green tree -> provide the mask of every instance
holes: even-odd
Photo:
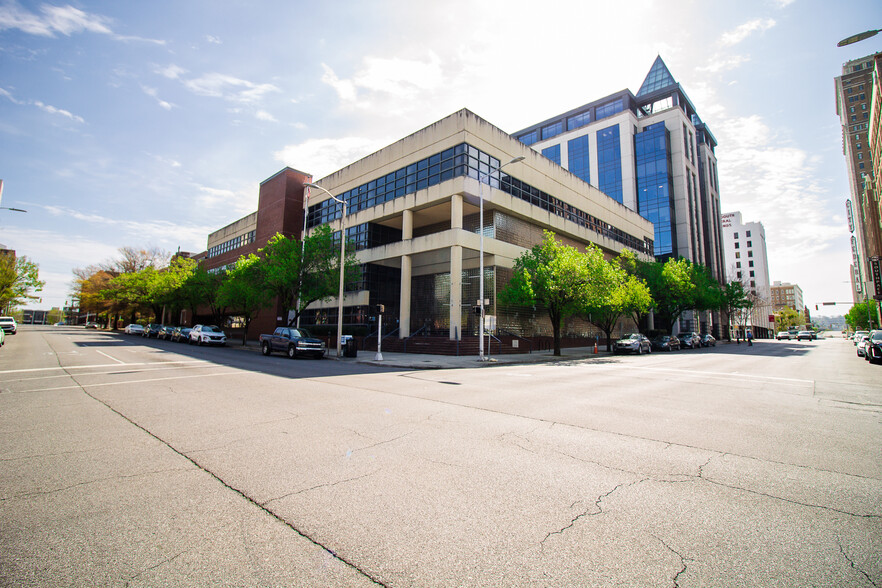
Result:
[[[799,328],[804,326],[805,322],[805,317],[803,313],[788,307],[782,309],[774,312],[775,324],[775,328],[779,331],[785,331],[791,328]]]
[[[635,257],[630,251],[624,250],[616,260],[606,262],[603,282],[594,284],[607,291],[607,296],[602,298],[596,296],[586,307],[583,311],[587,320],[602,330],[607,338],[607,351],[611,351],[612,341],[612,333],[621,317],[628,315],[637,316],[648,311],[652,304],[652,300],[648,288],[644,282],[632,274],[628,273],[628,268],[634,268]]]
[[[238,259],[233,268],[229,270],[220,286],[218,296],[222,304],[242,314],[245,320],[245,326],[242,342],[244,346],[247,338],[247,331],[252,319],[260,310],[270,304],[272,293],[264,285],[260,258],[253,254],[249,254]]]
[[[656,327],[670,334],[675,322],[684,311],[693,307],[695,286],[692,281],[691,263],[684,258],[676,259],[671,258],[664,262],[637,262],[636,267],[637,276],[644,280],[648,287],[652,298],[654,302],[655,320]]]
[[[743,284],[739,281],[733,281],[727,283],[722,292],[720,309],[725,316],[725,323],[727,326],[726,338],[731,342],[731,328],[728,328],[734,320],[737,325],[744,325],[744,316],[743,312],[747,310],[747,317],[754,306],[754,302],[745,290]]]
[[[185,286],[190,277],[196,272],[197,262],[190,258],[178,256],[173,258],[166,267],[156,273],[150,287],[149,293],[152,306],[160,311],[165,307],[170,311],[172,316],[178,314],[180,310],[187,307],[188,301]]]
[[[545,308],[552,324],[555,356],[560,356],[561,327],[565,319],[592,306],[600,307],[609,293],[605,290],[607,263],[600,249],[590,245],[584,254],[574,248],[557,241],[554,233],[545,230],[543,242],[524,253],[516,260],[511,281],[500,293],[500,300],[511,304],[540,305]]]
[[[288,314],[292,311],[288,325],[293,325],[302,312],[312,303],[338,296],[340,263],[339,243],[328,225],[321,225],[311,232],[302,242],[277,233],[260,252],[262,261],[260,265],[264,284],[276,296],[281,307]],[[344,282],[350,283],[360,277],[360,267],[355,257],[353,247],[347,247],[347,253],[344,263]]]
[[[852,330],[868,330],[872,328],[870,320],[875,318],[875,302],[855,303],[845,316],[845,321]]]
[[[10,255],[0,255],[0,309],[7,313],[14,307],[39,298],[31,292],[41,292],[45,282],[39,279],[39,266],[31,261],[25,256],[14,257]]]
[[[212,323],[222,323],[226,310],[219,295],[221,285],[224,280],[224,273],[208,272],[203,266],[197,266],[184,282],[178,292],[179,299],[184,308],[189,309],[193,317],[197,316],[200,308],[208,308]]]

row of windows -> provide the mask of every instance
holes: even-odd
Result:
[[[751,237],[751,232],[752,231],[748,230],[746,232],[746,237]],[[739,237],[739,233],[735,232],[733,236],[734,236],[734,239],[738,239]]]
[[[736,262],[736,268],[741,268],[742,266],[740,261]],[[752,260],[749,261],[749,266],[747,267],[754,267],[754,261]]]
[[[645,127],[643,131],[635,136],[635,146],[637,177],[638,211],[643,217],[652,222],[655,228],[655,249],[656,255],[672,254],[674,247],[674,231],[671,223],[673,204],[671,198],[672,191],[670,165],[669,133],[662,122]]]
[[[595,232],[640,252],[653,255],[653,241],[649,239],[641,240],[509,175],[499,172],[500,161],[470,145],[464,143],[452,148],[353,189],[339,195],[347,202],[347,215],[367,207],[387,201],[454,177],[468,176],[506,192],[554,214],[572,221]],[[307,209],[307,229],[338,219],[342,212],[342,205],[330,198]],[[432,170],[437,165],[438,171],[421,179],[417,177],[420,171],[426,169]],[[614,126],[615,134],[617,139],[619,126]],[[415,182],[408,181],[411,175],[415,176]],[[353,234],[357,239],[359,234],[357,229]],[[618,165],[619,183],[621,170]],[[399,188],[399,179],[404,181]]]
[[[740,242],[737,241],[733,244],[735,245],[735,249],[739,249],[740,247]],[[752,247],[752,241],[746,241],[747,247]]]
[[[247,233],[236,237],[223,243],[210,248],[207,253],[207,257],[210,258],[238,248],[251,243],[255,241],[255,231],[251,231]]]
[[[568,131],[576,129],[586,125],[595,120],[599,120],[613,115],[624,110],[624,103],[622,99],[618,99],[566,118],[566,130]],[[518,137],[519,141],[526,145],[531,145],[541,140],[547,140],[564,132],[564,120],[562,119],[548,124],[537,130],[533,130]],[[594,112],[594,116],[592,120],[592,109]]]

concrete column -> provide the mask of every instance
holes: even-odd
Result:
[[[399,321],[399,338],[405,338],[410,335],[411,305],[412,260],[410,255],[403,255],[401,258],[401,273],[400,296]]]
[[[452,245],[450,251],[450,340],[462,339],[462,246],[458,245]]]
[[[463,198],[462,194],[454,194],[451,198],[451,229],[461,229],[463,226]]]
[[[413,211],[409,209],[403,212],[402,219],[402,240],[408,240],[412,239],[413,233]]]

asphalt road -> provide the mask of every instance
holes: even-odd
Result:
[[[552,364],[504,365],[483,369],[413,371],[333,361],[294,360],[228,348],[209,349],[77,329],[23,326],[0,352],[0,586],[882,586],[882,368],[857,359],[851,342],[839,339],[804,342],[772,342],[643,356],[601,356]]]

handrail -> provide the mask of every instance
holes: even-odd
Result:
[[[425,325],[404,339],[403,345],[404,353],[407,353],[407,343],[410,339],[414,337],[423,331],[427,330],[429,325]]]
[[[511,336],[519,340],[522,340],[528,343],[529,347],[529,352],[531,355],[533,348],[533,344],[531,340],[520,336],[512,332],[508,331],[504,329],[496,329],[501,333]]]

